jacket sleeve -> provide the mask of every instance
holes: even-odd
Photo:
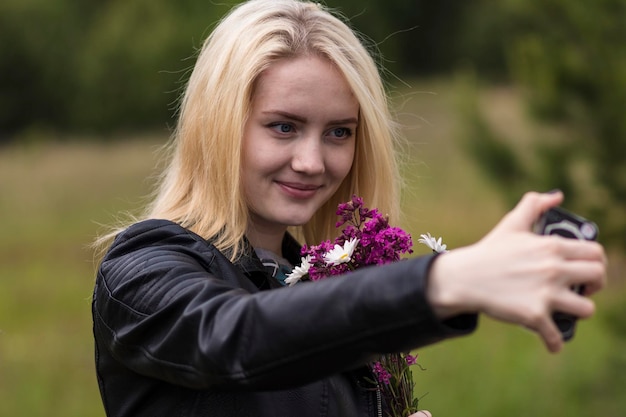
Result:
[[[379,267],[364,268],[342,277],[266,291],[256,291],[252,286],[240,285],[246,278],[228,261],[199,237],[171,222],[153,222],[153,227],[134,234],[132,227],[117,238],[99,268],[93,300],[94,332],[97,342],[108,349],[116,360],[139,374],[198,389],[220,386],[229,389],[282,389],[299,385],[364,364],[380,353],[406,351],[475,330],[477,317],[473,315],[460,316],[443,323],[435,317],[426,299],[424,290],[432,257],[417,258]]]

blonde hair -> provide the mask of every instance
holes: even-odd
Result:
[[[242,244],[249,218],[240,177],[243,129],[250,111],[255,82],[263,71],[277,60],[311,54],[323,57],[332,62],[344,76],[360,105],[359,123],[356,134],[356,153],[351,171],[335,194],[323,205],[306,225],[293,230],[306,243],[316,243],[335,236],[336,209],[338,204],[349,200],[353,194],[360,195],[368,207],[376,207],[393,221],[398,219],[398,173],[394,149],[396,128],[390,113],[387,96],[376,64],[362,42],[348,25],[318,4],[293,0],[251,0],[235,7],[219,24],[204,42],[182,99],[177,127],[172,138],[169,164],[162,177],[154,200],[147,208],[144,218],[163,218],[176,222],[211,241],[217,248],[230,254],[232,260],[241,254]]]

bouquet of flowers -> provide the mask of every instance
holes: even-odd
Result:
[[[363,266],[374,265],[382,265],[400,260],[402,255],[413,253],[411,235],[400,228],[390,226],[388,218],[380,214],[377,209],[369,209],[365,207],[361,198],[353,195],[351,201],[338,205],[337,214],[340,219],[336,224],[337,229],[343,227],[341,235],[333,242],[329,240],[316,245],[303,247],[301,263],[287,276],[286,283],[292,285],[305,278],[313,281],[347,273]],[[407,416],[418,411],[418,398],[414,396],[415,386],[411,366],[419,366],[416,361],[417,357],[408,352],[383,355],[379,360],[370,365],[380,391],[388,407],[388,415],[394,417]],[[421,235],[420,243],[426,244],[436,252],[446,251],[441,242],[441,238],[437,241],[429,235]]]

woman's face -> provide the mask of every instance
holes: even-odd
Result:
[[[359,106],[344,78],[330,62],[318,57],[307,56],[278,61],[261,74],[256,84],[250,117],[244,128],[242,174],[244,190],[251,216],[249,231],[255,234],[268,234],[283,233],[287,226],[305,224],[322,204],[326,202],[338,188],[351,169],[355,151],[355,134],[358,122]]]

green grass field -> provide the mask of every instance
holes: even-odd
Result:
[[[123,138],[110,145],[76,141],[57,142],[35,141],[0,149],[0,216],[3,225],[0,234],[0,416],[97,417],[104,416],[94,374],[90,303],[95,267],[89,244],[105,223],[109,225],[122,210],[137,210],[151,186],[150,176],[155,173],[156,149],[166,141],[166,136]],[[484,320],[475,335],[419,350],[421,364],[428,369],[417,374],[419,392],[428,393],[421,403],[437,416],[589,416],[617,417],[626,415],[626,402],[614,385],[621,380],[614,369],[626,370],[626,359],[623,354],[624,340],[609,329],[604,318],[625,294],[622,285],[614,279],[605,295],[598,297],[599,316],[580,324],[578,337],[558,356],[547,354],[536,336],[518,328]],[[435,83],[416,87],[399,100],[398,110],[410,141],[410,156],[404,166],[408,181],[403,203],[406,214],[405,227],[415,236],[427,232],[443,237],[451,248],[477,241],[508,208],[453,141],[459,126],[453,111],[453,90],[443,84]],[[492,97],[502,118],[517,120],[514,96],[503,91]],[[623,258],[615,256],[615,276],[624,264]]]

